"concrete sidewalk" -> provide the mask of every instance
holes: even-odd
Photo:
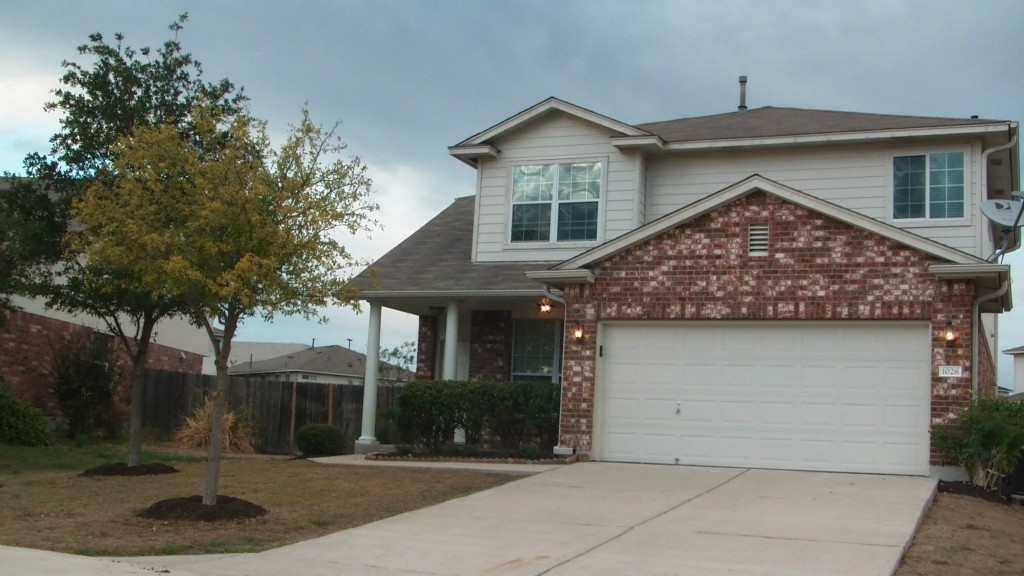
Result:
[[[123,564],[111,566],[109,560],[86,559],[111,570],[21,571],[17,557],[0,548],[0,565],[24,574],[55,574],[64,573],[134,575],[167,569],[172,576],[251,576],[299,573],[308,576],[411,574],[427,575],[504,574],[512,575],[677,574],[891,576],[935,490],[935,481],[928,478],[603,463],[584,463],[560,467],[469,496],[316,539],[256,554],[122,559]],[[149,571],[116,571],[121,568]]]

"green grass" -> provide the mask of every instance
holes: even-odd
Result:
[[[13,474],[30,471],[82,471],[106,463],[125,462],[127,458],[127,445],[123,443],[102,443],[83,445],[76,445],[73,441],[58,439],[53,446],[43,447],[29,447],[0,444],[0,472]],[[206,460],[204,456],[187,455],[166,451],[149,449],[143,451],[142,462],[197,462]]]

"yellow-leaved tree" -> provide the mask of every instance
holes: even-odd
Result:
[[[114,156],[119,178],[111,181],[98,180],[75,205],[75,215],[91,232],[86,257],[105,268],[128,270],[146,291],[183,300],[193,320],[205,329],[214,348],[217,376],[207,478],[202,503],[216,504],[223,437],[220,423],[225,413],[228,384],[228,358],[237,328],[244,319],[255,316],[297,315],[326,322],[323,311],[329,304],[358,308],[355,291],[346,285],[355,268],[364,264],[347,251],[339,238],[375,230],[377,206],[371,199],[371,182],[359,157],[341,157],[346,147],[336,136],[336,129],[313,124],[307,109],[279,148],[272,148],[265,123],[245,114],[218,116],[214,108],[198,107],[193,113],[195,129],[187,139],[172,125],[139,128],[118,142]]]

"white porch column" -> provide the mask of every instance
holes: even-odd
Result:
[[[375,424],[377,397],[378,374],[379,370],[380,335],[382,308],[380,303],[370,302],[369,327],[365,369],[361,435],[355,444],[378,444],[375,435]]]
[[[457,367],[457,354],[459,338],[458,332],[459,324],[459,307],[457,302],[453,300],[447,303],[446,312],[446,328],[445,337],[444,360],[442,374],[442,380],[452,380],[456,379]]]

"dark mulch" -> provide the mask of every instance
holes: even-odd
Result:
[[[139,513],[138,517],[157,520],[175,520],[213,522],[251,519],[265,515],[267,510],[248,501],[228,496],[218,495],[216,505],[204,505],[200,494],[187,497],[172,498],[160,501]]]
[[[175,473],[180,472],[173,467],[162,463],[156,463],[142,464],[130,467],[125,463],[109,463],[100,465],[96,467],[88,469],[81,473],[80,476],[134,476],[155,475]]]
[[[1004,497],[999,495],[998,490],[987,490],[970,482],[939,481],[938,486],[938,492],[945,493],[969,496],[1000,504],[1008,504],[1008,500]]]

